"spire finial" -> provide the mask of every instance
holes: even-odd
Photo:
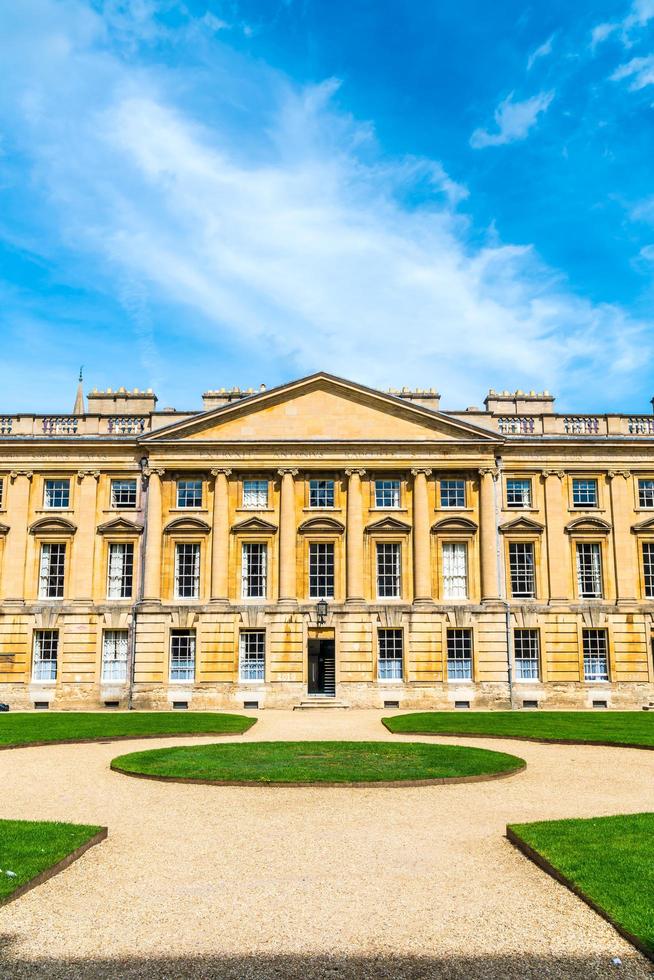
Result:
[[[84,365],[82,365],[80,366],[79,375],[79,382],[82,382],[83,380],[83,369]]]
[[[74,415],[84,415],[85,411],[83,389],[83,364],[80,368],[76,397],[73,412]]]

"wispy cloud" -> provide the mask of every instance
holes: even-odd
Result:
[[[629,90],[636,91],[646,87],[654,83],[654,55],[650,55],[645,57],[637,57],[632,59],[627,63],[621,66],[610,76],[612,81],[620,81],[626,79],[630,79]]]
[[[156,362],[156,328],[149,311],[167,304],[181,334],[201,336],[218,361],[225,343],[242,348],[244,359],[256,347],[285,362],[287,376],[321,367],[374,384],[441,382],[449,401],[471,401],[489,385],[556,385],[568,391],[584,390],[589,378],[645,368],[649,355],[648,325],[633,320],[618,306],[598,305],[576,295],[556,272],[543,265],[532,247],[504,244],[495,233],[481,244],[461,206],[468,192],[437,160],[387,157],[377,145],[371,125],[354,120],[341,108],[338,81],[303,87],[229,50],[210,28],[207,32],[209,74],[176,66],[173,73],[150,57],[145,65],[114,50],[106,22],[80,1],[26,0],[0,14],[0,50],[10,82],[0,93],[0,126],[10,133],[30,178],[24,219],[40,225],[49,262],[85,269],[98,287],[118,296],[137,326],[145,360]],[[478,130],[472,145],[493,146],[524,138],[553,100],[551,91],[521,102],[506,98],[495,113],[497,133]],[[202,106],[209,78],[217,95],[209,114],[195,113],[194,92]]]
[[[527,63],[527,71],[531,70],[535,62],[539,59],[548,56],[552,51],[554,35],[551,35],[548,39],[535,49],[529,56]]]
[[[514,93],[510,93],[499,105],[495,111],[494,117],[497,128],[497,132],[490,132],[485,129],[479,128],[474,131],[470,139],[471,146],[476,149],[502,145],[524,139],[537,122],[539,116],[547,110],[555,95],[554,91],[542,92],[526,100],[514,102],[513,97]]]
[[[593,28],[591,34],[591,45],[593,49],[612,35],[618,35],[625,47],[629,47],[634,43],[634,38],[642,28],[646,26],[654,17],[654,0],[633,0],[626,17],[622,20],[600,23]]]

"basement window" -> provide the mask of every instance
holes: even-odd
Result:
[[[540,706],[538,700],[533,700],[527,699],[522,701],[522,705],[523,709],[536,709]]]
[[[34,710],[48,710],[50,705],[48,701],[38,701],[34,703]]]
[[[454,704],[455,709],[464,709],[462,710],[470,709],[470,700],[457,700]]]
[[[382,703],[385,709],[395,709],[400,707],[398,700],[386,700]]]
[[[243,705],[244,709],[257,710],[259,709],[259,702],[256,700],[251,700],[247,701],[244,701]]]
[[[115,700],[107,700],[109,701],[104,701],[104,706],[105,708],[114,709],[119,707],[119,701]]]
[[[608,702],[605,700],[593,700],[592,707],[598,709],[608,709]]]
[[[172,701],[172,708],[175,710],[184,710],[188,709],[188,701]]]

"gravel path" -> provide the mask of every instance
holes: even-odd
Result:
[[[0,912],[0,977],[96,978],[307,978],[519,978],[652,977],[652,967],[587,907],[514,850],[502,836],[507,822],[654,810],[654,752],[462,738],[456,742],[512,752],[528,760],[528,771],[500,782],[413,788],[220,788],[132,780],[108,770],[110,759],[127,751],[153,747],[153,741],[50,747],[1,752],[2,817],[69,820],[109,825],[109,839],[58,876]],[[397,739],[380,726],[381,711],[264,712],[242,741],[277,739]],[[183,744],[216,741],[200,736]],[[155,744],[176,745],[171,737]]]

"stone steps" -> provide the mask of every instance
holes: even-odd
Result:
[[[347,709],[351,706],[346,702],[337,699],[333,697],[325,697],[313,696],[302,700],[294,706],[293,710],[308,710],[321,708],[334,709]]]

